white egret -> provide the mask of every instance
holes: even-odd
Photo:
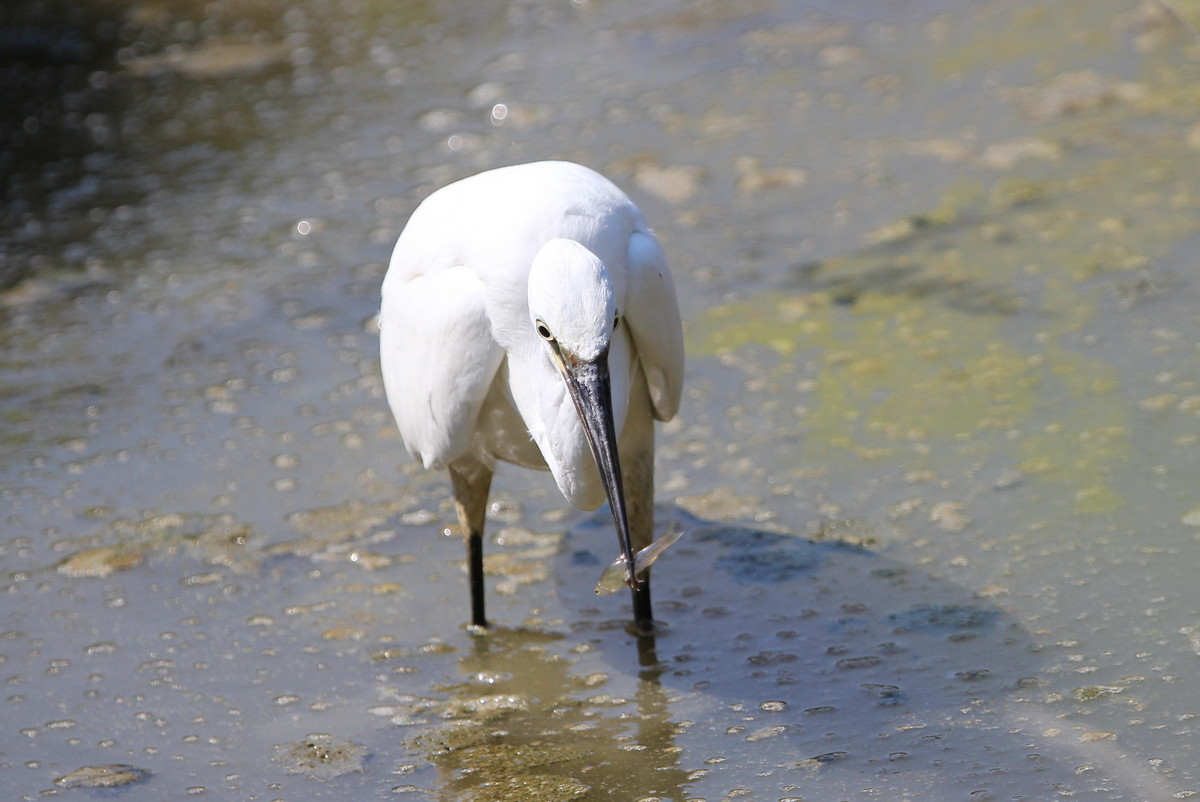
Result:
[[[635,204],[611,182],[591,169],[567,162],[539,162],[487,171],[439,189],[419,205],[397,241],[382,288],[381,363],[387,397],[408,452],[429,468],[448,467],[466,547],[473,625],[485,627],[482,539],[489,489],[496,460],[550,471],[563,495],[576,507],[592,510],[608,499],[626,565],[634,565],[633,552],[650,544],[653,530],[654,419],[667,420],[676,414],[681,394],[684,357],[679,309],[664,252]],[[649,579],[629,576],[638,631],[653,631]]]

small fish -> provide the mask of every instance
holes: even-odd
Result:
[[[595,594],[600,595],[610,595],[625,585],[631,583],[632,577],[629,571],[625,555],[621,554],[604,570],[595,587]],[[679,539],[683,530],[673,523],[664,534],[648,546],[640,550],[634,557],[635,573],[640,574],[656,561],[663,551]]]

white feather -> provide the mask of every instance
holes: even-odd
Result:
[[[414,213],[396,245],[384,284],[380,317],[382,366],[386,393],[407,450],[432,469],[469,453],[488,464],[498,459],[551,470],[562,493],[575,505],[592,509],[604,501],[604,489],[578,417],[535,326],[540,314],[566,348],[586,359],[609,348],[613,414],[619,433],[625,425],[631,387],[647,387],[655,418],[669,420],[679,408],[683,370],[682,332],[674,288],[663,252],[636,206],[611,182],[588,168],[564,162],[543,162],[492,170],[452,184],[430,195]],[[645,371],[645,385],[631,380],[634,370]]]

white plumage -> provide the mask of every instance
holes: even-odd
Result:
[[[588,168],[565,162],[544,162],[494,169],[435,191],[417,208],[397,242],[382,289],[381,362],[387,396],[407,450],[428,468],[449,467],[468,548],[475,624],[483,626],[481,540],[487,493],[495,460],[550,470],[565,497],[578,508],[593,509],[609,497],[624,552],[649,543],[652,530],[653,419],[668,420],[677,412],[682,387],[683,345],[678,305],[664,253],[634,203],[610,181]],[[635,615],[646,626],[650,620],[649,593],[634,580]]]

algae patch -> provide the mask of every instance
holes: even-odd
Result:
[[[985,439],[1029,475],[1061,483],[1074,494],[1078,513],[1107,513],[1122,503],[1109,478],[1110,469],[1127,454],[1129,405],[1117,393],[1116,371],[1110,366],[1061,347],[1028,348],[1008,333],[1003,316],[972,314],[923,298],[867,293],[848,308],[819,293],[800,300],[780,294],[766,295],[709,314],[705,335],[694,351],[729,354],[757,339],[790,358],[778,370],[794,371],[798,362],[811,373],[810,403],[791,425],[806,436],[805,461],[828,465],[847,460],[896,460],[912,475],[938,468],[938,449],[969,450]]]
[[[363,745],[325,733],[311,734],[299,741],[276,745],[274,762],[284,767],[285,771],[292,774],[304,774],[310,779],[325,781],[349,773],[363,771],[369,752]]]
[[[145,562],[145,550],[139,546],[108,546],[81,550],[65,558],[57,564],[56,569],[59,573],[72,578],[90,577],[95,578],[106,578],[114,573],[139,566]]]
[[[184,551],[194,554],[210,565],[229,568],[242,573],[253,571],[258,561],[246,546],[253,533],[250,526],[234,523],[230,516],[194,515],[179,513],[149,515],[139,520],[121,518],[111,522],[97,537],[118,542],[113,544],[87,547],[71,552],[54,566],[57,572],[70,578],[106,578],[118,572],[141,567],[152,554],[172,554]]]
[[[1156,260],[1185,246],[1200,228],[1194,214],[1200,165],[1181,140],[1157,139],[1155,148],[1139,147],[1111,138],[1108,125],[1183,106],[1168,82],[1148,83],[1144,95],[1086,104],[1086,114],[1055,116],[1041,124],[1049,141],[1073,143],[1049,166],[1030,176],[1017,169],[990,184],[963,179],[926,213],[915,213],[864,236],[865,248],[834,259],[798,266],[786,287],[713,308],[689,328],[689,354],[714,356],[784,390],[795,381],[795,402],[774,404],[795,414],[779,418],[772,436],[779,443],[804,438],[805,463],[833,467],[885,459],[903,465],[905,477],[936,479],[955,462],[949,458],[992,454],[1032,481],[1052,485],[1077,514],[1106,515],[1127,502],[1112,476],[1132,457],[1131,430],[1142,408],[1129,399],[1120,368],[1092,340],[1129,316],[1128,323],[1184,278],[1156,266]]]

